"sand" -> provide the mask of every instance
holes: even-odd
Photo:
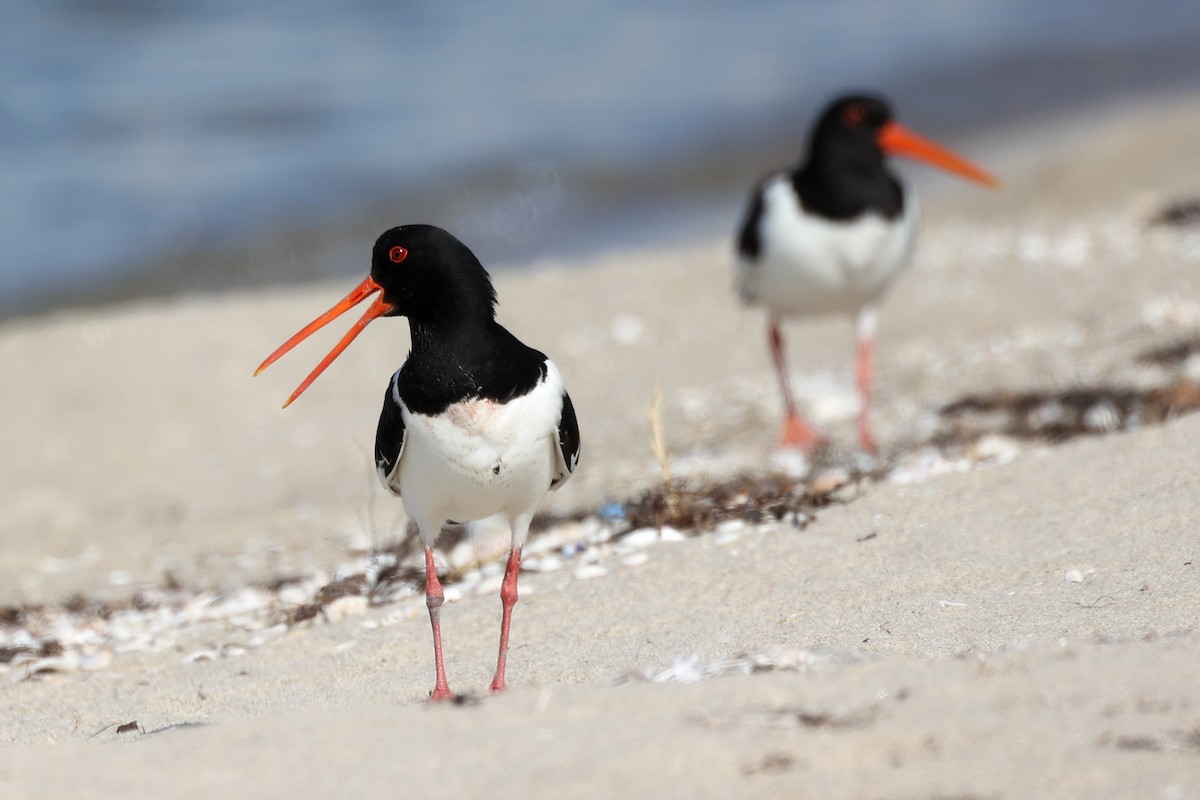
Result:
[[[1200,333],[1200,228],[1161,228],[1146,222],[1165,201],[1200,194],[1200,96],[1102,108],[1072,120],[1044,119],[959,146],[1003,176],[999,194],[921,174],[926,220],[917,259],[881,313],[877,416],[882,476],[849,488],[803,528],[785,521],[722,528],[636,548],[597,547],[551,571],[525,573],[515,616],[509,694],[481,698],[494,665],[499,606],[491,567],[443,611],[450,685],[472,700],[433,708],[422,702],[433,684],[429,632],[418,598],[354,605],[291,626],[248,613],[215,620],[168,614],[158,638],[114,653],[100,639],[77,651],[89,657],[35,673],[28,658],[0,667],[0,797],[408,795],[871,798],[1200,797],[1200,468],[1200,415],[1061,442],[1000,436],[945,442],[940,407],[968,396],[1103,387],[1145,390],[1200,376],[1196,357],[1157,363],[1145,357]],[[71,596],[122,603],[144,587],[171,586],[225,604],[289,575],[335,577],[367,549],[402,537],[404,514],[376,482],[368,459],[382,390],[408,347],[403,323],[377,323],[290,409],[277,407],[341,331],[297,351],[256,380],[249,377],[260,358],[350,287],[326,285],[145,303],[11,321],[0,327],[7,456],[0,465],[0,607],[61,603]],[[646,416],[657,384],[674,474],[698,479],[773,470],[778,404],[765,352],[762,316],[733,302],[728,231],[686,249],[612,253],[591,262],[497,271],[501,321],[558,362],[575,400],[585,441],[581,469],[547,507],[564,513],[627,499],[659,479]],[[837,444],[828,464],[855,465],[850,325],[837,319],[788,326],[798,393]]]

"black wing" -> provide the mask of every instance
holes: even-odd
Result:
[[[737,243],[737,249],[740,256],[747,261],[752,262],[757,261],[761,251],[761,243],[759,229],[764,209],[763,192],[765,180],[756,185],[754,189],[739,231]]]
[[[562,395],[562,408],[557,432],[559,448],[556,452],[556,468],[550,487],[552,491],[565,483],[574,471],[578,463],[580,452],[580,437],[577,420],[573,406],[568,394],[564,391]]]
[[[381,482],[394,493],[399,495],[399,484],[390,480],[398,465],[403,451],[406,434],[398,392],[399,372],[397,372],[389,383],[377,429],[375,448],[375,462]]]

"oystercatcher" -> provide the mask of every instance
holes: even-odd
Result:
[[[786,418],[780,446],[811,452],[820,442],[820,435],[798,415],[788,377],[781,324],[784,317],[854,314],[857,342],[856,379],[860,396],[859,441],[865,452],[875,451],[869,420],[871,373],[878,303],[911,257],[918,226],[917,198],[888,168],[886,156],[897,155],[921,160],[994,188],[995,178],[943,146],[918,136],[896,122],[886,101],[870,94],[839,97],[824,110],[812,132],[807,156],[791,169],[766,176],[754,189],[737,238],[739,290],[744,301],[767,308],[769,347],[784,401]]]
[[[504,690],[506,658],[512,609],[516,601],[521,552],[533,514],[548,492],[559,487],[571,476],[579,460],[580,439],[575,412],[558,369],[544,354],[525,345],[495,320],[496,294],[489,276],[474,254],[451,234],[431,225],[407,225],[387,230],[374,244],[370,275],[346,297],[283,344],[259,366],[256,375],[318,329],[367,298],[380,293],[360,319],[292,394],[284,408],[297,398],[373,319],[382,316],[407,316],[412,340],[409,357],[389,381],[377,429],[375,459],[380,480],[402,499],[409,514],[417,522],[424,547],[426,570],[426,596],[432,628],[436,676],[431,702],[452,697],[444,671],[439,616],[444,597],[434,563],[432,547],[447,520],[463,522],[502,514],[511,528],[511,547],[501,588],[502,621],[497,665],[491,691]]]

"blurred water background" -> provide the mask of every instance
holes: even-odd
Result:
[[[739,3],[663,0],[627,4],[533,0],[503,4],[197,0],[5,0],[0,45],[0,316],[125,297],[279,284],[365,272],[372,238],[400,222],[433,221],[458,233],[492,268],[731,232],[753,178],[800,152],[810,116],[830,95],[848,87],[877,87],[893,98],[905,122],[944,139],[1029,117],[1196,85],[1200,70],[1200,3],[1181,0],[747,0]]]

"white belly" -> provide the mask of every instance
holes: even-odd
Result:
[[[761,305],[782,316],[794,315],[853,314],[867,305],[876,303],[909,261],[916,239],[919,214],[913,192],[905,192],[904,212],[898,219],[889,221],[873,213],[848,222],[827,221],[803,213],[787,176],[776,176],[763,187],[763,213],[759,225],[760,254],[756,262],[739,262],[740,293],[747,302]]]
[[[561,405],[561,380],[551,364],[552,376],[529,394],[503,404],[488,400],[473,399],[450,407],[442,415],[421,415],[403,411],[406,433],[402,458],[388,481],[398,490],[409,514],[418,522],[424,536],[435,537],[445,521],[465,522],[503,513],[509,516],[531,515],[549,490],[557,445],[557,428]]]

